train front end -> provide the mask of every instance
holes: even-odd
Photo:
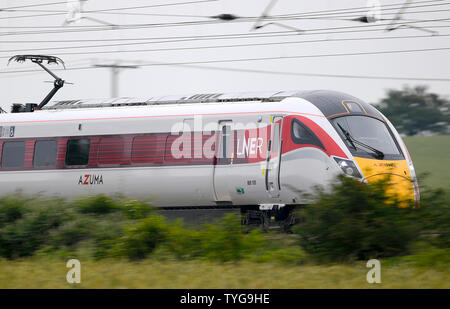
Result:
[[[353,158],[346,159],[337,157],[334,158],[343,173],[369,184],[384,179],[389,182],[388,193],[394,193],[401,199],[419,202],[420,197],[418,184],[414,167],[411,157],[401,137],[389,120],[374,107],[352,96],[343,93],[330,91],[317,91],[305,94],[304,98],[311,102],[322,111],[338,134]]]
[[[418,202],[420,198],[418,185],[414,168],[412,161],[405,145],[393,126],[386,120],[364,115],[349,115],[334,118],[330,120],[333,125],[352,154],[354,160],[362,174],[357,170],[349,169],[344,162],[337,162],[345,173],[360,178],[369,183],[385,179],[389,182],[389,193],[393,193],[397,194],[399,198],[404,199],[414,200]]]

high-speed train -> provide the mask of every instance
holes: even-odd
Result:
[[[144,98],[125,98],[97,100],[54,101],[40,111],[0,114],[1,135],[0,140],[0,195],[21,191],[30,195],[58,196],[69,197],[102,194],[119,194],[139,198],[151,198],[152,204],[158,207],[230,207],[257,210],[287,209],[310,202],[306,196],[317,185],[328,186],[338,174],[344,174],[367,183],[389,174],[397,191],[417,201],[420,197],[412,160],[405,145],[390,121],[372,106],[355,97],[340,92],[320,91],[293,91],[258,93],[203,94]]]

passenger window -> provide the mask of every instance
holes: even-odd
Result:
[[[167,136],[159,134],[160,135],[148,135],[135,137],[133,140],[132,151],[132,162],[137,164],[152,163],[162,162],[164,158],[165,144]]]
[[[90,143],[90,139],[73,139],[68,141],[67,145],[67,149],[65,162],[67,166],[80,165],[87,165],[89,160]]]
[[[56,166],[57,152],[57,141],[53,140],[47,140],[45,141],[38,141],[35,143],[34,152],[33,167],[52,167]]]
[[[2,168],[18,168],[24,166],[25,150],[25,141],[12,141],[10,142],[4,142],[2,149]]]
[[[316,135],[305,125],[295,118],[292,122],[292,130],[291,128],[292,133],[291,133],[293,141],[297,144],[314,145],[319,147],[325,150],[325,148],[322,143]]]
[[[97,158],[99,164],[103,165],[120,164],[123,158],[124,144],[124,140],[120,137],[107,137],[101,139],[100,142]]]

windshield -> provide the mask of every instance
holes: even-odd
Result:
[[[346,116],[333,119],[332,122],[338,132],[354,156],[375,158],[374,152],[367,148],[352,142],[351,140],[352,139],[365,144],[383,153],[385,159],[389,160],[402,159],[403,157],[386,124],[377,119],[365,116]],[[347,138],[342,130],[343,129],[350,134],[351,138]]]

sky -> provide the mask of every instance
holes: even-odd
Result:
[[[118,96],[147,98],[163,95],[260,91],[329,89],[348,93],[370,103],[375,103],[384,97],[387,89],[399,89],[404,86],[428,85],[430,90],[445,97],[450,97],[450,35],[450,0],[412,0],[409,8],[403,11],[401,22],[426,28],[402,28],[388,32],[384,30],[398,12],[405,0],[380,1],[353,0],[277,1],[266,15],[282,25],[271,24],[256,30],[252,29],[258,16],[262,14],[271,0],[158,0],[87,0],[84,5],[84,11],[98,11],[82,13],[83,18],[74,23],[64,24],[68,7],[64,0],[0,0],[0,15],[0,107],[9,111],[12,103],[39,103],[52,88],[52,78],[33,63],[7,63],[10,56],[21,54],[40,54],[57,56],[64,60],[67,70],[55,70],[56,74],[68,82],[55,96],[54,100],[101,98],[111,98],[111,69],[94,67],[113,64],[138,66],[138,68],[121,70],[118,79]],[[377,8],[377,1],[380,5],[380,21],[367,24],[348,20],[365,15]],[[226,22],[211,18],[220,14],[233,14],[242,18]],[[442,79],[448,80],[408,80],[403,78]],[[395,77],[398,79],[371,79],[375,77]],[[436,35],[431,35],[430,31],[437,31]],[[59,68],[51,64],[50,69]]]

